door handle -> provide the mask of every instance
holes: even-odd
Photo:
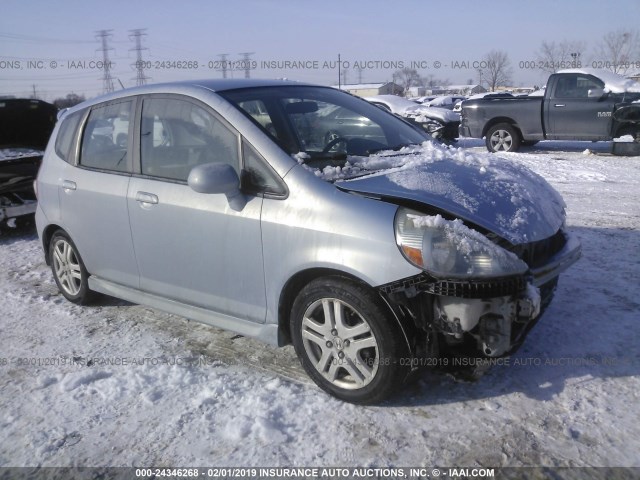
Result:
[[[78,189],[77,188],[77,186],[75,182],[68,180],[63,180],[62,184],[62,188],[66,191],[70,191]]]
[[[139,202],[141,203],[148,204],[156,204],[158,203],[158,199],[157,195],[149,193],[143,192],[137,192],[135,199]]]
[[[564,107],[567,105],[563,104],[556,104],[553,106],[558,107]]]

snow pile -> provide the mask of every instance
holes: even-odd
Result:
[[[336,182],[339,187],[348,190],[406,198],[447,210],[454,216],[473,222],[480,222],[486,228],[515,243],[526,243],[548,237],[557,231],[562,222],[564,205],[562,198],[543,178],[510,159],[486,152],[478,153],[465,149],[428,142],[418,145],[405,147],[397,151],[383,151],[367,157],[350,156],[343,167],[328,166],[321,170],[311,169],[315,175],[328,181]]]
[[[305,152],[299,152],[295,154],[292,154],[293,159],[299,164],[303,164],[311,157]]]
[[[461,148],[457,148],[426,141],[419,145],[414,145],[402,148],[398,151],[389,150],[378,152],[369,156],[348,156],[344,166],[340,167],[327,166],[321,170],[309,167],[316,175],[326,181],[347,180],[369,175],[382,175],[408,170],[414,170],[418,167],[441,161],[452,161],[462,164],[477,166],[480,173],[484,173],[491,164],[491,154],[482,155],[471,153]]]

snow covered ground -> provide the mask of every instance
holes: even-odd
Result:
[[[0,466],[488,466],[640,466],[640,157],[624,158],[607,155],[609,144],[543,142],[520,153],[503,155],[540,173],[562,193],[568,205],[568,226],[582,239],[584,257],[562,276],[555,301],[517,354],[475,382],[463,382],[441,372],[430,372],[382,407],[358,407],[330,398],[314,386],[301,370],[292,348],[276,349],[142,306],[107,298],[91,308],[68,304],[58,293],[33,229],[24,227],[1,232],[0,249]],[[461,139],[459,146],[479,153],[485,151],[480,140]]]

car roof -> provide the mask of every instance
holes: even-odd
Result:
[[[204,79],[202,80],[188,80],[160,83],[128,88],[116,91],[87,100],[69,109],[64,114],[65,116],[74,111],[100,103],[136,95],[160,93],[171,93],[191,95],[207,90],[213,92],[220,92],[238,89],[267,87],[276,86],[315,86],[315,85],[295,81],[271,79]]]

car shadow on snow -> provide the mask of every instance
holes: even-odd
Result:
[[[612,142],[606,141],[590,142],[592,141],[568,141],[555,140],[551,141],[541,141],[531,146],[521,146],[521,152],[525,153],[544,154],[549,154],[565,152],[582,153],[588,150],[593,153],[602,154],[611,154],[612,146]]]
[[[555,153],[564,153],[568,152],[575,153],[582,153],[588,150],[594,153],[602,155],[611,154],[612,146],[613,142],[607,141],[600,141],[596,142],[588,141],[573,141],[551,140],[549,141],[540,141],[532,145],[521,145],[518,153],[524,153],[552,155]],[[460,137],[454,147],[469,149],[483,149],[485,146],[485,140],[465,137]]]
[[[597,379],[640,376],[640,351],[636,345],[640,334],[640,324],[637,320],[640,305],[640,231],[631,229],[578,227],[572,229],[582,241],[583,257],[561,276],[553,303],[530,333],[518,352],[500,361],[474,382],[461,380],[458,375],[438,370],[425,372],[418,381],[390,400],[388,405],[428,405],[454,403],[470,400],[497,398],[509,394],[519,392],[530,398],[543,401],[550,400],[560,394],[567,386],[586,385]]]

